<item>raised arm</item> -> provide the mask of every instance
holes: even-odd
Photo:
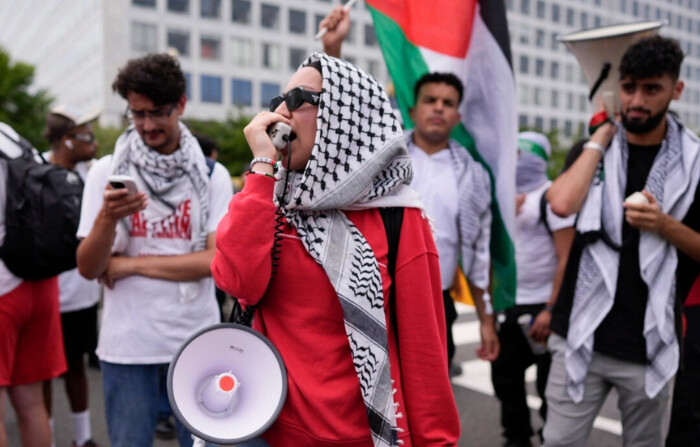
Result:
[[[319,30],[325,27],[327,31],[322,38],[324,52],[330,56],[340,58],[342,44],[350,29],[350,13],[342,5],[338,5],[335,9],[330,12],[319,24]]]

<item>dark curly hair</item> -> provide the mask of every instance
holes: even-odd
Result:
[[[680,73],[680,69],[684,56],[683,52],[677,40],[656,35],[642,39],[628,48],[623,57],[619,67],[620,80],[628,76],[634,79],[640,79],[668,74],[671,76],[674,81],[678,80]]]
[[[463,96],[463,85],[459,78],[457,78],[453,73],[446,73],[434,72],[425,74],[420,78],[419,78],[414,87],[414,101],[417,101],[420,89],[423,85],[431,83],[444,83],[454,87],[458,91],[459,97],[459,103],[461,103]]]
[[[129,92],[133,92],[146,96],[157,106],[178,102],[186,91],[186,82],[178,61],[173,57],[167,54],[150,54],[143,57],[129,60],[126,66],[121,69],[112,85],[113,92],[118,92],[121,97],[126,99]]]

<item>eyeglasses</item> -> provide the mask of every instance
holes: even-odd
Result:
[[[288,110],[291,111],[298,109],[305,101],[315,106],[319,105],[321,92],[307,91],[301,86],[292,89],[285,94],[277,96],[271,99],[269,107],[270,107],[270,111],[274,112],[279,107],[283,101],[285,102]]]
[[[127,106],[126,110],[125,115],[128,120],[132,122],[143,122],[147,118],[154,122],[161,122],[171,115],[177,106],[177,103],[172,103],[168,109],[167,106],[163,106],[154,110],[150,111],[136,111],[131,109]]]
[[[70,134],[69,136],[74,139],[88,144],[92,143],[96,140],[94,133],[90,132],[84,132],[86,133],[82,133]]]

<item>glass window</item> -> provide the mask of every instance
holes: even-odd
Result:
[[[520,30],[519,40],[521,44],[527,45],[529,44],[530,38],[530,27],[526,25],[521,25]]]
[[[153,24],[142,23],[138,22],[133,22],[131,26],[131,33],[132,43],[131,47],[133,51],[148,53],[157,52],[158,48],[157,35],[157,26]]]
[[[232,97],[232,104],[237,105],[248,106],[252,106],[252,82],[248,80],[238,79],[233,78],[231,83]]]
[[[551,103],[550,101],[551,107],[555,108],[559,107],[559,93],[558,91],[553,89],[551,92],[551,98],[550,96]]]
[[[549,129],[550,131],[559,129],[558,128],[558,123],[557,119],[550,119],[550,124]]]
[[[231,17],[232,22],[236,23],[245,24],[250,24],[251,18],[251,0],[232,0]]]
[[[535,75],[540,77],[544,76],[544,71],[545,63],[543,59],[539,58],[537,58],[535,62]]]
[[[513,11],[514,9],[514,0],[506,0],[506,9],[509,11]]]
[[[538,116],[536,116],[534,122],[534,128],[541,132],[543,129],[543,123],[544,121],[542,117]]]
[[[172,30],[168,30],[167,37],[167,44],[169,48],[173,48],[177,50],[180,56],[185,57],[189,57],[190,53],[190,36],[188,32],[184,31]]]
[[[215,103],[222,103],[222,78],[217,76],[201,75],[201,98],[202,102]]]
[[[574,10],[571,8],[567,8],[566,15],[566,24],[570,26],[574,26]]]
[[[529,71],[529,60],[527,56],[521,55],[519,58],[519,67],[520,73],[527,74]]]
[[[560,20],[560,6],[557,4],[552,4],[552,21],[556,23],[558,23]]]
[[[535,43],[538,48],[543,48],[544,46],[545,35],[545,31],[541,29],[537,29],[536,32],[536,41]]]
[[[261,106],[265,108],[269,107],[270,100],[274,97],[280,95],[280,87],[278,83],[261,82]]]
[[[559,49],[558,33],[554,32],[551,35],[551,50],[556,51]]]
[[[545,18],[546,12],[546,6],[544,1],[542,0],[538,0],[536,4],[536,13],[538,18]]]
[[[570,83],[573,82],[573,77],[574,69],[572,64],[566,64],[565,69],[565,81]]]
[[[573,101],[574,103],[573,97],[573,93],[569,92],[567,92],[566,97],[566,109],[569,110],[573,110]]]
[[[220,18],[221,10],[221,0],[200,0],[200,13],[201,17],[206,18],[213,18],[217,19]]]
[[[371,59],[367,60],[367,70],[369,74],[375,78],[378,78],[380,74],[380,65],[379,61]]]
[[[261,13],[261,27],[268,29],[279,29],[279,7],[277,6],[266,4],[262,4]]]
[[[519,128],[521,128],[522,129],[527,127],[528,120],[526,115],[522,114],[519,114],[518,118],[518,122]]]
[[[523,84],[517,86],[518,92],[518,103],[524,105],[528,105],[529,103],[529,87],[526,85],[521,85]]]
[[[290,9],[289,12],[289,29],[290,33],[302,34],[306,34],[306,12],[298,10]]]
[[[543,93],[541,87],[535,87],[534,90],[534,94],[533,101],[534,105],[542,105],[542,97]]]
[[[292,71],[296,71],[304,60],[306,59],[307,54],[305,49],[291,47],[289,50],[289,69]],[[345,59],[347,60],[347,56]]]
[[[186,96],[188,100],[192,98],[191,89],[191,77],[190,73],[186,72],[182,72],[185,78],[186,86]]]
[[[253,45],[251,40],[232,37],[230,40],[230,44],[231,64],[235,67],[249,67],[253,65]]]
[[[530,9],[530,0],[521,0],[521,12],[522,14],[529,15]]]
[[[219,37],[201,36],[201,51],[200,55],[202,59],[211,60],[220,60],[221,56],[221,40]]]
[[[568,138],[572,137],[572,123],[570,120],[566,120],[565,122],[564,131],[565,136]]]
[[[588,102],[587,97],[588,96],[581,94],[583,95],[579,95],[579,111],[586,111]]]
[[[585,29],[589,27],[588,22],[588,15],[586,12],[582,12],[581,15],[581,27]]]
[[[280,69],[282,65],[281,61],[282,57],[281,52],[281,48],[278,44],[264,43],[262,45],[262,63],[263,67],[273,69]]]
[[[376,34],[374,28],[372,24],[365,24],[364,27],[364,42],[366,46],[372,47],[377,45],[377,39]]]
[[[156,0],[132,0],[132,4],[134,5],[147,7],[154,8],[156,7]]]
[[[600,16],[599,15],[595,15],[594,18],[594,28],[597,28],[602,26],[602,20]]]
[[[167,0],[167,7],[168,11],[172,12],[183,13],[189,13],[189,0]]]
[[[555,80],[559,80],[559,62],[553,61],[552,60],[551,66],[550,77]]]

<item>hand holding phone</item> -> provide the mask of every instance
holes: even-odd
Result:
[[[267,128],[267,132],[273,144],[277,150],[281,150],[285,148],[290,140],[291,128],[290,126],[282,122],[278,122],[271,125]]]
[[[130,176],[126,175],[111,175],[107,178],[109,183],[113,189],[127,189],[129,194],[134,194],[138,192],[138,189],[134,178]]]

